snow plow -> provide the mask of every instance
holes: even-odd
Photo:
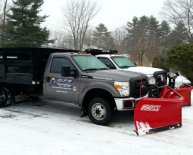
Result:
[[[182,83],[180,87],[175,87],[176,79],[180,74],[178,73],[175,74],[170,72],[171,73],[168,73],[169,82],[169,86],[172,88],[179,94],[184,98],[184,100],[182,104],[182,106],[190,106],[191,104],[191,95],[193,90],[193,86],[190,86],[192,85],[186,83]],[[163,92],[164,93],[165,90],[163,89],[160,93],[161,96]]]
[[[168,75],[169,81],[169,85],[161,88],[155,85],[151,88],[153,90],[152,93],[149,98],[143,98],[137,102],[135,108],[134,112],[134,116],[135,132],[139,135],[143,135],[149,133],[153,131],[157,131],[169,129],[173,129],[182,126],[182,106],[191,106],[192,95],[193,91],[193,86],[192,86],[188,84],[182,84],[179,88],[175,88],[175,80],[177,76],[173,73],[169,73]]]
[[[163,90],[160,97],[158,98],[143,98],[136,103],[136,106],[134,110],[134,118],[135,130],[134,130],[137,134],[138,135],[144,135],[152,132],[153,131],[157,131],[169,129],[173,129],[182,126],[182,108],[181,108],[184,101],[184,98],[177,92],[173,89],[168,86],[164,88],[163,89]]]
[[[182,106],[191,106],[191,99],[193,88],[193,86],[187,84],[183,84],[180,88],[175,88],[176,93],[177,91],[182,97],[183,95],[184,100],[182,104]]]

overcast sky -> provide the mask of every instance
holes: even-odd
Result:
[[[163,4],[165,0],[96,0],[96,1],[100,7],[98,14],[94,17],[90,23],[94,28],[100,24],[98,23],[102,23],[111,31],[124,25],[129,21],[131,21],[134,16],[140,17],[140,16],[144,15],[148,16],[152,15],[159,19],[160,19],[160,17],[159,13],[161,10],[163,6]],[[63,24],[62,17],[62,6],[65,6],[67,0],[44,0],[43,11],[44,14],[49,15],[49,18],[47,18],[47,24],[49,28],[54,29],[58,29],[62,28],[62,22]]]

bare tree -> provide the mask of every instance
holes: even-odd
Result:
[[[193,28],[193,0],[166,0],[164,4],[163,11],[162,13],[167,20],[172,23],[176,25],[177,25],[177,23],[181,22],[185,25],[189,40],[189,41],[193,41],[193,36],[192,32]]]
[[[94,43],[93,39],[94,41],[92,34],[93,36],[94,30],[95,29],[90,26],[87,31],[84,39],[84,46],[86,46],[82,48],[92,48],[92,47]]]
[[[10,0],[0,0],[0,22],[3,24],[5,24],[6,16],[8,12],[10,9],[9,8],[9,4],[11,4],[7,2]]]
[[[0,24],[2,20],[2,12],[3,2],[2,4],[3,0],[0,0]]]
[[[63,48],[67,48],[72,49],[73,47],[73,43],[72,43],[73,41],[72,36],[70,34],[66,33],[59,31],[61,32],[55,31],[51,31],[51,39],[55,40],[53,41],[55,42],[51,44],[52,47]]]
[[[112,36],[114,39],[115,43],[115,47],[119,52],[123,52],[123,53],[127,52],[127,51],[122,44],[123,44],[123,40],[127,37],[127,32],[126,27],[120,27],[122,28],[117,28],[114,32],[113,30]]]
[[[97,14],[98,10],[96,2],[92,0],[69,0],[66,5],[67,6],[63,7],[63,13],[65,21],[66,24],[69,29],[70,33],[72,34],[74,45],[74,49],[76,49],[81,50],[83,46],[85,37],[88,27],[90,20]]]
[[[1,39],[0,44],[3,42],[4,30],[4,26],[6,21],[6,17],[10,9],[9,10],[10,6],[10,3],[7,2],[10,0],[0,0],[0,41]]]

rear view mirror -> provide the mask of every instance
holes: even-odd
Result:
[[[109,63],[104,64],[110,69],[115,69],[117,68],[113,65]]]
[[[176,72],[176,76],[180,76],[180,72]]]

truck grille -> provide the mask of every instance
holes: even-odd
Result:
[[[167,72],[165,71],[158,71],[154,73],[154,77],[156,80],[156,85],[159,87],[165,86],[167,83]]]
[[[148,83],[147,78],[146,78],[142,77],[144,78],[139,79],[141,78],[135,79],[131,79],[130,82],[130,97],[138,98],[141,97],[145,96],[148,92]]]

